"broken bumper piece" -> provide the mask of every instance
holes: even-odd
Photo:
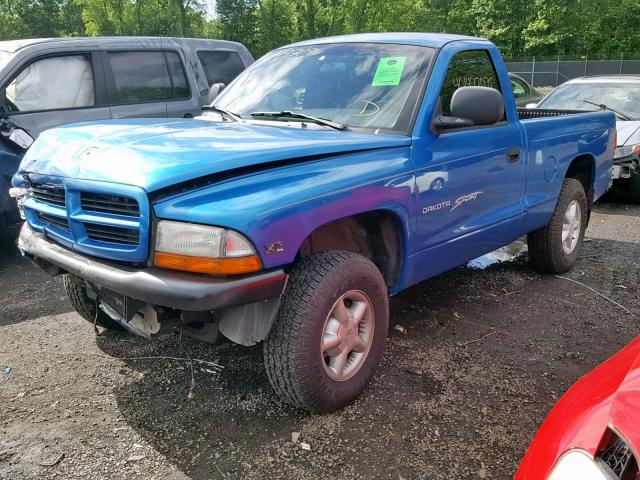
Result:
[[[35,232],[25,223],[21,230],[18,242],[18,246],[22,253],[52,275],[70,273],[83,279],[90,284],[113,291],[141,302],[175,309],[193,311],[208,311],[227,307],[250,304],[279,297],[283,292],[286,282],[286,273],[282,270],[275,270],[239,277],[217,277],[179,272],[149,267],[133,267],[84,256],[69,250]]]

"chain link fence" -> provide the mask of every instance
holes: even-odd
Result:
[[[530,60],[524,61],[506,61],[508,71],[519,75],[536,87],[555,87],[571,79],[586,76],[614,74],[635,74],[640,75],[640,60],[633,59],[625,60],[623,55],[619,60],[590,59],[586,56],[577,60],[567,60],[559,57],[555,60],[544,59],[538,60],[534,57]]]

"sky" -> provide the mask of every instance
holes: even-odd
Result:
[[[216,17],[215,6],[216,8],[216,0],[206,0],[205,2],[207,10],[207,17],[211,19]]]

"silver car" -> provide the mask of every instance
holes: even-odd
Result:
[[[239,43],[216,40],[151,37],[90,37],[80,38],[36,39],[0,42],[0,235],[6,226],[17,220],[17,209],[14,200],[9,198],[10,180],[28,146],[44,130],[64,124],[115,118],[138,117],[189,117],[199,114],[202,106],[209,103],[211,98],[254,61],[247,49]]]
[[[614,183],[633,203],[640,203],[640,76],[628,75],[608,75],[600,76],[586,77],[570,80],[556,88],[537,104],[537,108],[553,110],[608,110],[614,112],[617,118],[617,142],[614,159],[614,168],[613,173]]]

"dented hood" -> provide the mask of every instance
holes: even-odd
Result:
[[[43,133],[28,151],[21,164],[18,176],[33,173],[51,176],[136,185],[150,192],[190,180],[230,170],[292,159],[349,153],[366,150],[410,145],[410,138],[404,136],[336,131],[314,126],[306,128],[279,125],[213,121],[200,119],[160,120],[143,119],[85,123],[56,128]]]

